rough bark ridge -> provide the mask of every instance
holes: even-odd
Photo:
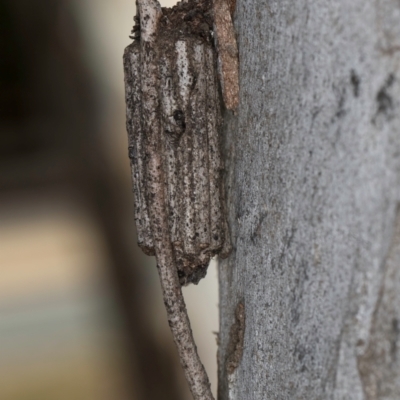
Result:
[[[226,117],[227,193],[230,224],[234,251],[220,266],[220,296],[221,318],[219,361],[219,399],[255,400],[276,399],[388,400],[400,399],[399,323],[400,319],[400,241],[398,208],[400,197],[400,4],[397,0],[282,1],[238,0],[236,12],[240,65],[240,102],[237,116]],[[245,312],[243,352],[235,370],[227,368],[232,328],[238,322],[235,314],[238,304],[243,304]]]

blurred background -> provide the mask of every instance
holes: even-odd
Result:
[[[7,400],[169,400],[191,399],[167,324],[154,258],[143,255],[136,244],[126,132],[122,61],[123,48],[130,43],[129,36],[135,12],[135,0],[0,0],[0,400]],[[214,393],[216,388],[216,339],[213,332],[218,330],[217,270],[214,263],[199,285],[183,289],[201,357],[210,375]]]

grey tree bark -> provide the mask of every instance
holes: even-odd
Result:
[[[323,399],[344,400],[400,399],[400,142],[400,2],[396,0],[320,0],[239,0],[236,9],[236,22],[240,59],[240,103],[237,115],[226,115],[225,138],[227,199],[231,232],[234,249],[231,256],[220,264],[219,400]]]

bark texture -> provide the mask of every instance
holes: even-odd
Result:
[[[240,101],[237,115],[226,115],[225,138],[227,202],[234,250],[229,258],[220,264],[220,297],[221,317],[219,359],[219,399],[252,400],[278,399],[387,400],[400,398],[400,211],[400,4],[398,0],[280,1],[245,0],[237,3],[235,24],[238,38],[240,69]]]

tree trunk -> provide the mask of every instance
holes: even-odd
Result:
[[[237,115],[226,115],[225,138],[227,196],[231,234],[234,250],[229,258],[220,264],[220,297],[219,400],[323,399],[348,400],[400,399],[400,229],[400,4],[398,0],[280,1],[238,0],[235,17],[240,57],[240,105]]]

